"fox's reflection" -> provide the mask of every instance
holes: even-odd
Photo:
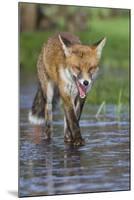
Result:
[[[82,152],[78,149],[80,148],[69,145],[61,145],[55,142],[54,139],[50,141],[46,141],[43,137],[41,131],[41,127],[37,126],[39,127],[34,127],[33,138],[33,142],[36,146],[36,150],[34,150],[35,156],[39,161],[32,165],[33,169],[30,168],[29,173],[32,171],[32,176],[37,177],[41,177],[38,184],[44,185],[47,194],[51,194],[62,193],[62,189],[60,192],[60,188],[64,188],[66,192],[66,186],[68,189],[70,184],[71,186],[73,183],[75,188],[75,183],[76,181],[78,183],[81,182],[81,178],[79,178],[83,175],[82,164],[81,159],[82,161]],[[37,170],[39,166],[40,168],[40,173],[37,174]],[[68,192],[71,191],[70,188]],[[33,162],[35,162],[34,159]]]

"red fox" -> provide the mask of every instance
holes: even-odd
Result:
[[[72,33],[62,32],[49,38],[46,44],[44,44],[37,63],[37,73],[38,77],[39,85],[36,95],[33,102],[32,108],[29,114],[29,119],[31,123],[36,124],[44,124],[44,132],[47,139],[51,138],[53,130],[52,121],[53,116],[52,115],[54,102],[56,98],[60,97],[63,103],[64,111],[65,114],[64,119],[64,141],[72,144],[77,146],[85,144],[84,140],[81,135],[79,123],[80,118],[84,103],[88,92],[90,91],[93,84],[96,76],[99,69],[98,65],[101,57],[102,50],[106,42],[106,38],[104,38],[95,44],[91,45],[83,45],[77,36],[70,34]]]

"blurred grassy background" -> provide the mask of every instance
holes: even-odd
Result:
[[[129,77],[130,79],[129,70],[130,65],[129,60],[130,53],[129,50],[129,25],[130,21],[129,16],[129,10],[114,9],[98,8],[93,8],[70,6],[41,5],[40,10],[44,13],[43,22],[36,19],[36,24],[32,28],[27,25],[25,28],[22,16],[26,13],[22,12],[24,8],[28,6],[28,4],[22,4],[21,2],[20,9],[21,28],[20,37],[20,63],[21,69],[31,73],[36,71],[36,64],[39,53],[43,42],[47,41],[48,37],[53,34],[57,31],[69,31],[74,33],[78,35],[83,43],[90,44],[95,42],[101,38],[105,36],[107,37],[107,43],[103,52],[103,57],[102,57],[100,74],[89,96],[88,101],[95,104],[101,104],[104,100],[106,103],[117,104],[118,102],[120,92],[121,94],[121,101],[124,105],[129,103]],[[36,8],[38,5],[36,3]]]

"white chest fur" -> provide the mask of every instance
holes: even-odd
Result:
[[[74,80],[73,79],[72,75],[68,68],[61,68],[60,71],[60,76],[63,81],[64,81],[65,85],[64,89],[66,93],[74,97],[75,96],[78,94],[78,91]]]

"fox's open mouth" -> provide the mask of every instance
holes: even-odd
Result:
[[[87,89],[87,87],[83,85],[77,80],[76,79],[76,83],[79,94],[81,98],[85,98]]]
[[[87,91],[88,87],[83,85],[83,84],[80,83],[79,79],[77,79],[77,77],[73,75],[74,80],[76,84],[77,88],[80,98],[85,98],[86,96]]]

